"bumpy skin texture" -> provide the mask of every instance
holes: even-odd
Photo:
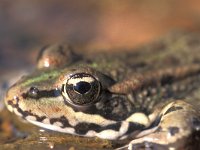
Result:
[[[65,66],[63,66],[63,60],[54,59],[48,62],[51,58],[49,54],[45,57],[41,56],[46,53],[41,53],[38,60],[45,60],[44,63],[51,63],[51,69],[42,65],[42,61],[39,61],[39,66],[37,70],[28,76],[24,77],[8,90],[5,100],[9,110],[14,111],[16,114],[33,123],[44,127],[50,124],[49,129],[55,130],[72,134],[91,137],[95,136],[113,140],[117,140],[125,138],[138,139],[131,142],[130,147],[138,146],[141,147],[152,145],[156,148],[157,144],[165,148],[171,147],[180,148],[180,146],[185,145],[188,138],[199,130],[199,112],[192,105],[181,101],[183,100],[195,105],[199,105],[199,98],[198,93],[200,69],[200,56],[199,52],[200,46],[198,37],[182,35],[180,36],[172,35],[167,37],[158,43],[152,43],[151,48],[147,47],[134,52],[120,52],[115,54],[101,53],[93,55],[89,54],[85,55],[81,54],[74,56],[75,54],[71,52],[66,53],[68,58]],[[63,86],[70,77],[77,73],[86,73],[92,75],[101,84],[101,91],[96,101],[87,107],[78,107],[70,104],[62,94]],[[175,125],[171,126],[175,118],[180,118]],[[54,47],[60,51],[64,50],[63,46]],[[173,137],[167,139],[168,134],[173,134]],[[152,139],[159,138],[159,142]],[[191,119],[184,120],[186,116]],[[176,102],[175,99],[182,99]]]

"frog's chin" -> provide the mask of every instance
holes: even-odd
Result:
[[[40,127],[54,131],[70,134],[83,137],[97,137],[102,139],[113,140],[119,139],[121,137],[125,134],[128,129],[129,124],[127,123],[129,122],[126,122],[122,123],[122,126],[119,131],[117,131],[110,129],[106,129],[100,132],[97,132],[93,130],[89,130],[86,134],[78,134],[76,133],[74,128],[70,127],[67,127],[63,128],[58,125],[60,124],[46,124],[42,122],[35,121],[28,119],[26,119],[27,121]]]

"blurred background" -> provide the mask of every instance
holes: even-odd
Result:
[[[100,0],[102,1],[86,0],[82,1],[64,0],[57,1],[53,0],[28,0],[19,0],[15,1],[1,0],[0,5],[0,72],[7,70],[23,67],[28,64],[32,64],[35,60],[37,52],[42,46],[53,43],[62,42],[67,42],[72,44],[77,49],[88,51],[88,52],[118,50],[130,50],[137,46],[153,41],[170,32],[177,31],[185,31],[200,32],[200,1],[196,0],[169,0],[165,1],[157,0]]]

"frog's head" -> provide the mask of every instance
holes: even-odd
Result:
[[[13,85],[8,91],[5,100],[8,109],[12,112],[32,123],[42,127],[57,131],[78,135],[86,136],[90,137],[95,136],[106,139],[116,139],[121,137],[127,133],[145,126],[139,125],[137,122],[135,127],[129,117],[131,116],[134,110],[132,107],[131,102],[127,100],[127,96],[119,92],[113,92],[110,90],[113,85],[115,85],[115,81],[109,76],[93,68],[89,67],[90,65],[83,66],[83,62],[81,67],[71,65],[73,52],[69,52],[69,48],[64,48],[60,46],[55,46],[46,49],[48,50],[40,52],[40,58],[38,62],[38,69],[30,75],[22,77],[20,81]],[[66,58],[68,66],[67,67],[62,65]]]
[[[115,83],[113,79],[106,75],[88,67],[84,68],[69,69],[67,68],[59,70],[51,70],[43,71],[41,70],[36,72],[31,75],[22,77],[20,81],[13,85],[8,91],[5,100],[6,105],[10,111],[35,124],[49,129],[67,133],[88,136],[98,136],[104,138],[114,139],[122,135],[128,131],[128,123],[122,123],[123,120],[128,117],[129,114],[126,102],[124,102],[124,96],[111,93],[108,89]],[[123,131],[118,131],[123,127]],[[108,129],[108,133],[104,131]],[[111,132],[113,135],[109,136]]]

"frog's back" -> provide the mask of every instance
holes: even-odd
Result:
[[[200,64],[200,36],[196,34],[189,33],[191,34],[185,33],[174,33],[167,36],[158,41],[150,43],[148,46],[144,46],[137,49],[132,50],[126,49],[118,49],[117,52],[111,51],[100,52],[89,54],[82,54],[84,57],[83,64],[87,64],[96,69],[100,71],[113,76],[116,80],[121,80],[131,73],[143,73],[147,71],[157,70],[162,68],[163,69],[178,66],[190,65],[195,64]]]

